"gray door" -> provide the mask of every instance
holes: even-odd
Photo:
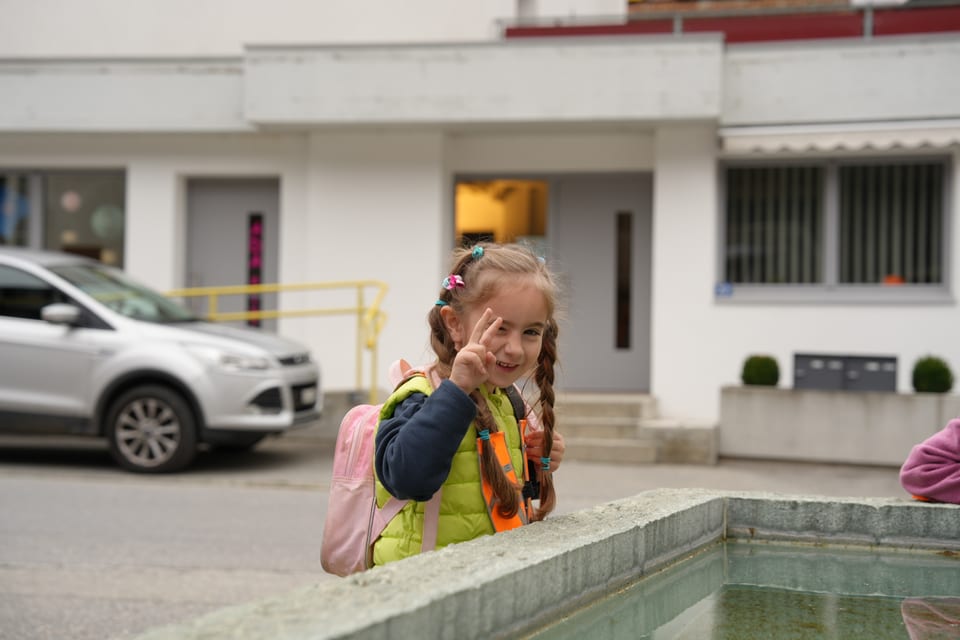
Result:
[[[559,388],[571,391],[610,391],[649,392],[652,175],[648,174],[563,176],[554,181],[551,194],[550,235],[551,255],[567,291],[567,318],[561,326]]]
[[[187,287],[241,285],[257,278],[263,283],[276,283],[278,279],[279,184],[277,179],[195,179],[188,182],[187,193]],[[249,300],[241,295],[220,299],[218,311],[243,311],[258,304],[263,309],[276,309],[277,294],[267,294]],[[199,299],[189,303],[197,314],[206,314],[206,302]],[[275,321],[264,320],[261,327],[275,332]]]

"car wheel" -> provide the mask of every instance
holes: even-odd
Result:
[[[111,404],[107,414],[106,432],[109,439],[111,454],[122,467],[132,471],[154,473],[177,471],[192,462],[197,450],[195,419],[189,406],[182,396],[169,388],[153,385],[144,385],[126,391]]]

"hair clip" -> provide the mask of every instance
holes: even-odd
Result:
[[[478,435],[480,439],[489,441],[490,439],[490,433],[488,429],[484,429],[480,431],[479,430]]]
[[[473,259],[478,259],[484,255],[484,248],[479,245],[474,245],[473,249],[471,254]]]
[[[448,290],[452,290],[458,287],[465,287],[465,283],[461,275],[451,274],[442,280],[442,285],[444,289]]]
[[[436,306],[448,306],[448,302],[441,299],[437,299],[435,303]]]
[[[546,471],[550,471],[550,465],[551,457],[540,457],[541,465],[541,470]]]

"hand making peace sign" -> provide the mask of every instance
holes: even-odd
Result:
[[[474,327],[467,344],[460,349],[454,359],[450,376],[451,381],[468,394],[472,392],[487,380],[489,373],[487,368],[495,363],[496,359],[490,348],[493,339],[503,322],[501,317],[494,317],[492,310],[487,308]]]

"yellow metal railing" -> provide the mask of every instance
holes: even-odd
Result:
[[[370,378],[369,397],[372,404],[377,403],[377,348],[378,338],[386,319],[386,314],[380,307],[388,288],[384,282],[373,280],[353,281],[322,282],[289,284],[266,284],[184,288],[166,292],[167,297],[184,298],[206,297],[207,301],[206,318],[212,321],[237,321],[332,315],[355,315],[357,320],[356,365],[356,383],[358,389],[362,388],[363,349],[370,351]],[[327,290],[351,290],[356,292],[356,306],[336,307],[319,307],[283,310],[218,311],[220,297],[276,293]],[[369,305],[365,301],[365,290],[375,289],[376,293]]]

